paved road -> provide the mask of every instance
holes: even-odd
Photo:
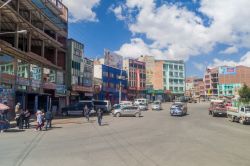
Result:
[[[98,126],[95,118],[93,118],[91,123],[84,122],[81,118],[72,118],[66,123],[56,124],[52,130],[48,131],[36,132],[33,130],[27,130],[24,132],[11,132],[0,134],[0,166],[16,165],[29,166],[45,166],[65,166],[69,165],[80,166],[161,166],[244,166],[250,166],[250,126],[244,126],[240,124],[230,122],[224,118],[215,118],[208,116],[207,110],[208,104],[202,104],[189,104],[188,109],[189,115],[182,117],[171,117],[168,112],[169,108],[169,104],[164,104],[164,110],[159,112],[148,111],[143,113],[143,117],[140,118],[126,117],[115,118],[110,116],[104,118],[105,125],[100,127]]]

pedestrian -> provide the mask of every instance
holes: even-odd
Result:
[[[84,115],[88,122],[89,122],[89,110],[87,105],[85,105],[84,110]]]
[[[15,107],[15,114],[16,126],[18,127],[19,126],[20,112],[20,103],[18,102]]]
[[[101,124],[102,121],[103,113],[101,109],[99,108],[97,112],[98,122],[99,126],[101,126],[102,122]]]
[[[38,110],[36,114],[37,118],[37,124],[36,131],[38,131],[38,128],[41,132],[43,125],[43,117],[42,113],[43,115],[42,111]]]
[[[51,124],[53,117],[52,113],[49,109],[45,114],[45,118],[46,122],[45,129],[48,130],[46,129],[51,128]]]
[[[26,109],[24,113],[24,124],[26,129],[29,128],[30,128],[29,119],[30,119],[30,115],[31,115],[28,109]]]

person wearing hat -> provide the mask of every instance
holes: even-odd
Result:
[[[37,118],[37,124],[36,131],[38,131],[38,128],[41,132],[43,125],[43,112],[39,110],[38,110],[36,114]]]
[[[20,119],[21,112],[20,107],[21,103],[20,105],[19,101],[15,107],[15,118],[17,127],[19,127],[19,129],[22,124],[20,123],[22,123]]]

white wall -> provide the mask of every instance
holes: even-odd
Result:
[[[102,65],[94,65],[94,78],[97,78],[102,79]]]

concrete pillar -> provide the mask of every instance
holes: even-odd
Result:
[[[45,51],[45,43],[43,39],[41,49],[41,56],[44,57]]]
[[[33,12],[29,11],[29,20],[30,24],[32,20],[32,13]]]
[[[18,49],[19,41],[19,35],[20,34],[16,33],[15,34],[14,47]],[[16,28],[15,31],[17,32],[19,29],[19,24],[16,24]]]
[[[19,0],[16,0],[16,10],[19,14],[20,4]]]
[[[27,44],[28,42],[27,48],[27,52],[30,52],[31,50],[31,45],[32,39],[31,35],[32,36],[30,31],[27,35]]]
[[[55,50],[54,61],[55,65],[58,65],[57,58],[58,60],[58,49],[56,47]]]

